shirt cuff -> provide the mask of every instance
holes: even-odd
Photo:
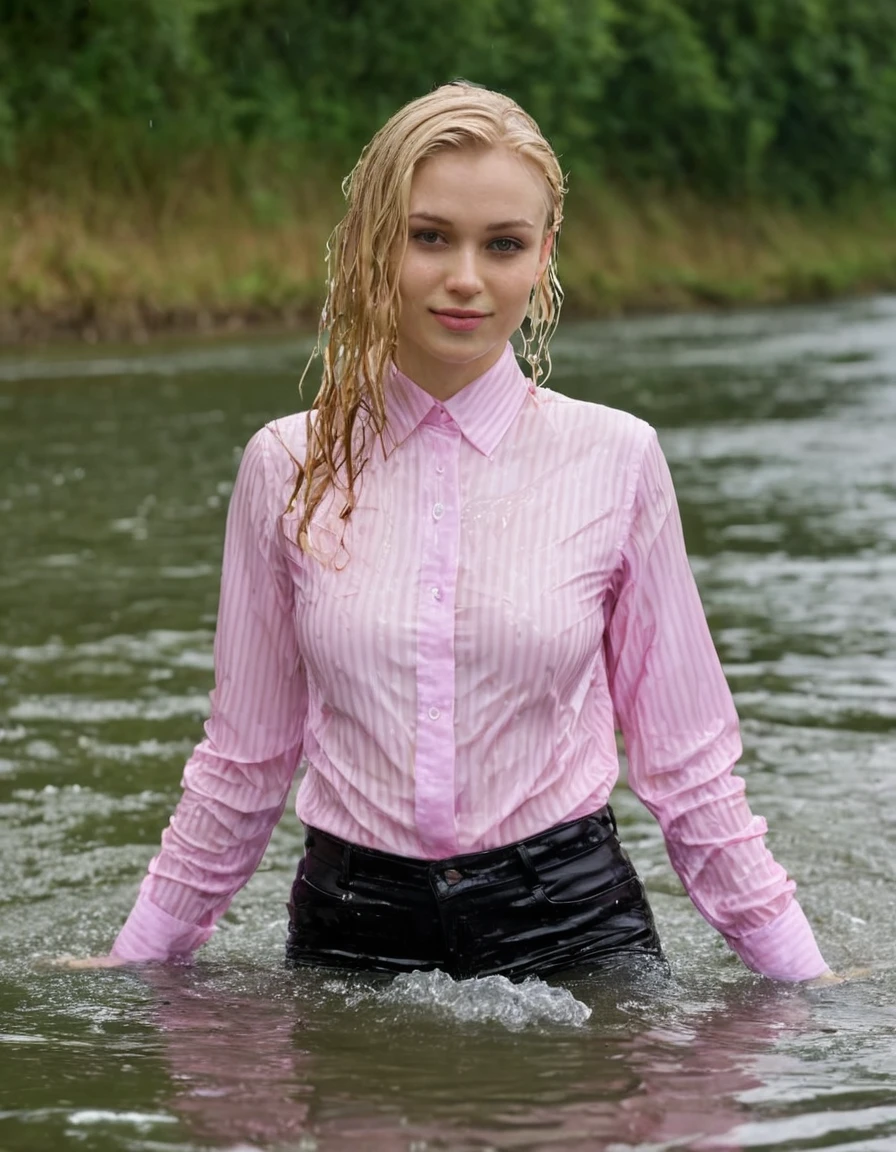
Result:
[[[799,903],[794,898],[782,914],[762,927],[737,937],[725,936],[727,942],[749,969],[773,979],[794,982],[814,979],[830,970],[816,942],[811,928]]]
[[[189,956],[213,935],[215,927],[202,927],[177,919],[164,911],[141,892],[138,897],[134,907],[111,949],[111,955],[126,962],[167,961],[176,958]]]

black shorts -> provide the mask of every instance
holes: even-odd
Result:
[[[627,954],[663,956],[644,888],[619,840],[612,811],[607,805],[599,812],[506,847],[435,861],[408,858],[359,847],[312,828],[306,830],[305,849],[291,893],[287,960],[295,964],[359,970],[397,972],[439,968],[458,978],[499,973],[515,980],[581,965],[598,966]]]

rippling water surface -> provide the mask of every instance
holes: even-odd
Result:
[[[283,819],[260,870],[192,968],[64,972],[43,963],[54,955],[106,950],[127,910],[176,797],[182,764],[199,734],[207,703],[223,519],[240,446],[263,420],[297,407],[295,383],[309,346],[300,339],[0,358],[0,1149],[169,1150],[545,1150],[896,1149],[896,299],[885,298],[836,306],[743,314],[566,325],[556,345],[554,386],[635,411],[657,425],[676,480],[694,567],[743,720],[749,795],[771,826],[770,845],[799,881],[802,900],[832,965],[868,968],[865,978],[822,990],[778,986],[747,973],[694,911],[670,871],[656,825],[623,787],[613,799],[630,849],[647,881],[674,973],[635,972],[513,985],[500,978],[456,983],[438,973],[381,981],[283,970],[284,903],[301,840],[294,819]]]

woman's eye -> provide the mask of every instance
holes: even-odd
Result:
[[[431,245],[439,242],[441,238],[439,233],[431,230],[422,231],[415,234],[415,239],[426,245]]]
[[[509,237],[500,237],[491,242],[490,246],[493,250],[502,253],[508,253],[520,250],[524,246],[518,241]]]

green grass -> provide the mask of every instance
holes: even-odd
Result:
[[[896,191],[888,196],[866,194],[831,208],[799,208],[758,202],[713,203],[680,193],[640,195],[605,189],[577,189],[570,198],[561,250],[569,303],[577,310],[588,312],[657,308],[734,307],[750,304],[811,300],[896,287]]]
[[[143,339],[156,330],[210,330],[314,323],[323,296],[325,241],[342,208],[337,174],[309,165],[285,172],[274,159],[256,153],[241,165],[207,156],[155,176],[150,187],[95,188],[84,170],[44,177],[34,165],[0,190],[0,343],[78,334],[87,339]],[[764,203],[712,203],[684,193],[635,192],[579,181],[570,195],[560,247],[560,267],[570,313],[591,315],[801,301],[896,288],[896,194],[858,194],[836,207],[803,209]]]

